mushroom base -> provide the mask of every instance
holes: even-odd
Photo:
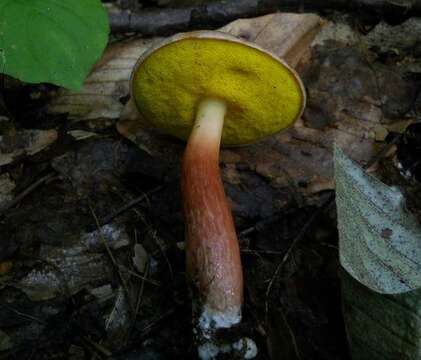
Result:
[[[217,337],[218,330],[227,329],[239,324],[241,320],[241,308],[227,312],[222,313],[209,308],[206,305],[201,307],[202,312],[198,318],[197,325],[194,331],[195,338],[198,344],[198,355],[201,360],[208,360],[217,359],[219,354],[231,354],[238,359],[252,359],[257,355],[258,351],[256,345],[253,340],[244,337],[239,340],[230,342]]]

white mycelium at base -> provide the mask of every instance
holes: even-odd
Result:
[[[257,347],[255,343],[252,339],[245,337],[236,342],[232,344],[232,348],[240,354],[242,354],[243,358],[246,359],[252,359],[257,356],[258,351]]]
[[[222,312],[216,311],[205,305],[202,308],[202,312],[198,320],[198,326],[197,330],[204,339],[210,339],[217,329],[225,328],[229,328],[237,324],[241,321],[241,309]]]
[[[253,340],[247,338],[243,338],[233,343],[222,343],[216,342],[213,338],[216,331],[223,328],[229,328],[237,324],[241,321],[241,310],[235,310],[228,312],[218,312],[213,310],[206,306],[204,306],[196,330],[199,336],[204,341],[198,347],[198,355],[201,360],[209,360],[216,359],[219,353],[228,353],[233,351],[239,355],[241,355],[243,359],[253,359],[257,354],[257,348]]]

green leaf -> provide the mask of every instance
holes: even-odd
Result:
[[[375,292],[360,283],[343,270],[341,274],[343,310],[352,359],[357,360],[421,360],[421,289],[414,290],[407,293],[386,295]]]
[[[401,294],[419,288],[421,284],[421,226],[413,215],[406,210],[404,195],[396,188],[388,186],[367,173],[344,154],[336,145],[334,151],[336,191],[336,200],[338,215],[338,225],[340,244],[340,258],[341,264],[351,276],[372,290],[383,294]]]
[[[75,90],[79,89],[95,61],[99,58],[106,45],[109,31],[108,18],[105,10],[99,0],[0,0],[0,71],[23,81],[32,83],[49,82]]]

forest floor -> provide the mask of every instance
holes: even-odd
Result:
[[[47,84],[30,85],[2,76],[1,81],[0,112],[0,359],[194,359],[197,353],[192,340],[191,303],[185,273],[184,226],[179,185],[180,160],[184,146],[181,142],[136,128],[122,120],[120,115],[128,100],[128,67],[125,82],[114,81],[108,97],[96,102],[85,92],[77,96]],[[411,18],[389,24],[381,19],[349,16],[333,12],[318,18],[297,18],[281,13],[258,19],[242,20],[226,30],[284,55],[289,55],[305,84],[308,96],[307,110],[296,127],[248,147],[222,149],[221,168],[226,192],[231,202],[239,239],[245,279],[245,297],[242,323],[238,331],[256,342],[259,352],[256,359],[347,360],[349,354],[342,311],[340,278],[343,274],[339,262],[332,162],[332,145],[335,140],[360,164],[367,164],[389,145],[387,153],[376,166],[384,168],[383,179],[392,183],[399,171],[389,169],[398,150],[411,163],[414,151],[398,141],[391,146],[389,142],[416,121],[420,110],[421,48],[421,19]],[[151,41],[134,34],[113,34],[109,51],[92,75],[105,83],[102,74],[112,72],[114,62],[123,57],[133,59],[140,46],[147,47]],[[292,39],[298,46],[280,50],[283,37],[276,32],[285,29],[285,22],[296,25],[312,23],[308,31]],[[116,9],[140,9],[139,1],[106,1]],[[421,179],[421,166],[412,165],[412,177]],[[421,131],[413,126],[414,133],[421,138]],[[414,196],[414,208],[421,207]],[[169,4],[161,2],[163,12]]]

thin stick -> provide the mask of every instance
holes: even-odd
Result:
[[[140,203],[144,202],[143,201],[148,199],[148,196],[159,191],[164,187],[162,186],[158,186],[153,189],[130,201],[126,204],[112,213],[108,215],[100,222],[101,226],[105,225],[109,223],[115,218],[125,212],[129,210]]]
[[[0,208],[0,216],[2,215],[8,210],[16,205],[32,192],[36,189],[41,185],[51,179],[56,178],[59,176],[55,177],[55,172],[51,172],[36,181],[31,185],[28,187],[18,195],[14,199],[4,206]]]
[[[145,10],[138,14],[125,11],[117,13],[113,12],[109,14],[111,30],[115,33],[136,32],[146,35],[167,35],[182,31],[197,29],[210,29],[218,27],[239,18],[249,18],[263,15],[279,11],[298,12],[317,12],[321,13],[333,10],[347,12],[358,12],[363,13],[368,11],[380,17],[386,13],[409,16],[416,16],[421,14],[421,0],[406,1],[401,4],[391,0],[261,0],[238,0],[232,1],[220,0],[196,5],[176,8],[172,7],[164,9],[160,8]]]
[[[120,268],[122,268],[126,271],[131,275],[142,280],[143,283],[143,281],[151,284],[155,286],[160,286],[162,285],[158,282],[154,280],[148,278],[139,274],[134,271],[131,270],[124,266],[120,265]]]
[[[299,241],[303,238],[307,231],[318,217],[322,213],[331,206],[335,197],[333,192],[324,202],[321,207],[316,210],[307,221],[300,231],[294,239],[287,251],[278,265],[267,287],[265,295],[265,311],[267,317],[269,306],[269,298],[274,282],[277,278],[283,266],[289,258],[292,252],[296,246]]]
[[[175,312],[175,308],[172,308],[170,309],[159,316],[144,327],[140,332],[141,333],[140,338],[142,338],[148,334],[157,324],[166,318],[171,315]]]
[[[240,249],[241,253],[247,254],[251,254],[256,256],[265,255],[276,255],[274,256],[284,255],[284,252],[280,251],[268,250],[263,250],[245,249]]]
[[[98,218],[91,205],[89,203],[89,207],[92,214],[96,223],[99,235],[102,242],[118,274],[120,280],[132,314],[135,314],[135,309],[132,303],[126,282],[123,276],[120,271],[119,266],[117,262],[102,233]]]
[[[88,337],[86,336],[81,337],[91,346],[98,352],[102,354],[104,356],[108,358],[111,356],[112,356],[112,352],[100,344],[95,342]]]
[[[269,302],[269,298],[274,282],[277,278],[283,266],[286,262],[297,244],[304,236],[308,230],[321,213],[329,209],[333,202],[335,198],[335,194],[333,192],[323,203],[321,207],[320,207],[313,213],[304,226],[294,239],[284,256],[278,265],[267,287],[265,295],[265,311],[267,316],[268,312]],[[401,136],[397,134],[391,143],[385,144],[379,152],[377,152],[363,168],[366,169],[370,167],[380,160],[387,153],[391,146],[399,140]]]

